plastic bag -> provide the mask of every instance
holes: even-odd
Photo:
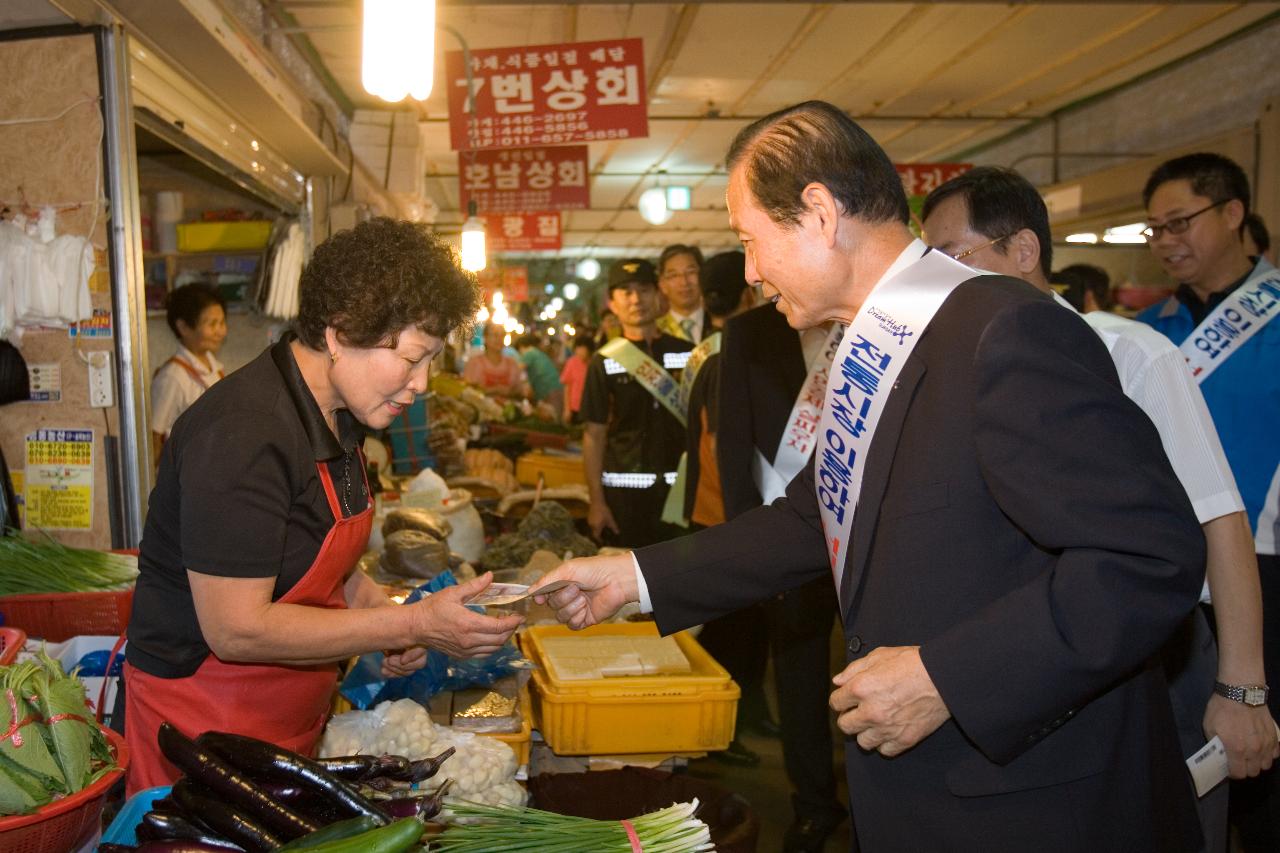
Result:
[[[401,529],[387,536],[381,561],[382,568],[390,575],[430,580],[449,568],[449,549],[448,544],[423,531],[414,529]]]
[[[383,536],[388,538],[395,532],[407,529],[423,531],[438,540],[446,540],[452,532],[452,524],[437,511],[423,507],[410,506],[396,508],[387,513],[381,528]]]
[[[429,650],[425,667],[411,675],[386,679],[382,678],[381,669],[384,656],[381,652],[370,653],[360,657],[342,682],[340,692],[355,708],[366,709],[383,702],[407,698],[426,705],[431,697],[444,690],[457,690],[472,686],[489,686],[502,677],[533,666],[509,640],[503,647],[490,655],[481,658],[455,659],[437,650]],[[418,588],[404,602],[410,606],[427,595],[458,583],[451,571],[446,570]]]
[[[407,505],[431,507],[440,503],[448,497],[449,488],[442,477],[432,469],[427,468],[418,473],[408,484],[402,495],[402,502]]]

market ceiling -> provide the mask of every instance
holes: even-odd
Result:
[[[735,245],[726,225],[722,160],[728,142],[744,122],[796,101],[821,97],[849,110],[899,162],[952,160],[1065,107],[1185,57],[1275,12],[1280,4],[1035,3],[1031,4],[905,3],[635,3],[547,4],[467,1],[440,6],[439,22],[458,31],[472,49],[637,37],[644,39],[650,122],[649,138],[591,143],[591,209],[564,213],[564,245],[652,253],[671,242],[693,242],[711,249]],[[351,102],[359,107],[386,107],[363,91],[360,81],[359,4],[334,0],[268,0],[267,5],[290,15]],[[436,89],[423,107],[431,122],[428,191],[441,209],[440,223],[459,222],[458,157],[450,148],[439,60]],[[693,186],[693,210],[677,213],[664,227],[649,226],[636,211],[636,198],[665,172],[668,182]],[[456,39],[441,31],[436,52],[458,49]]]
[[[574,3],[544,4],[522,0],[455,0],[439,7],[435,91],[415,109],[427,124],[427,193],[438,206],[441,230],[455,230],[466,212],[459,209],[458,154],[450,147],[442,54],[459,47],[452,28],[472,50],[625,38],[643,39],[649,115],[649,137],[590,143],[590,209],[563,213],[564,254],[651,254],[671,242],[693,242],[712,250],[735,245],[724,210],[723,154],[733,134],[749,120],[794,102],[820,97],[847,109],[900,163],[966,160],[976,150],[1067,107],[1178,62],[1277,13],[1280,3],[1129,3],[1121,2],[979,3]],[[360,79],[360,4],[355,0],[263,0],[263,35],[272,30],[295,41],[322,69],[337,100],[355,108],[387,109],[391,106],[364,92]],[[661,180],[693,186],[692,207],[658,228],[643,221],[634,207],[640,193]],[[253,0],[219,0],[243,6]]]

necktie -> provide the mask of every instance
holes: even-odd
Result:
[[[694,341],[694,329],[695,323],[692,318],[685,318],[680,321],[680,325],[683,331],[683,336],[690,341]]]

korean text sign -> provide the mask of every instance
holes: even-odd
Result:
[[[563,147],[498,150],[459,154],[460,208],[466,210],[470,200],[476,201],[480,213],[497,213],[585,209],[589,208],[588,145],[573,145]]]
[[[560,213],[554,212],[494,214],[485,215],[485,226],[489,252],[518,252],[540,250],[557,250],[561,248]]]
[[[93,488],[93,454],[94,434],[92,430],[72,429],[40,429],[25,437],[25,523],[33,527],[55,530],[87,530],[92,528]]]
[[[448,51],[446,60],[451,146],[456,150],[512,148],[643,137],[648,135],[643,49],[642,38],[475,50],[470,53],[474,98],[473,109],[468,109],[466,72],[462,51]]]
[[[901,180],[908,199],[913,228],[917,234],[922,231],[921,214],[925,198],[937,187],[972,168],[970,163],[912,163],[894,165]]]

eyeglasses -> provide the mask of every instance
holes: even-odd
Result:
[[[946,253],[953,259],[959,261],[976,253],[984,249],[995,245],[1014,235],[1012,233],[998,238],[994,239],[975,247],[956,253]]]
[[[1172,235],[1180,235],[1188,230],[1191,220],[1205,212],[1229,202],[1232,199],[1223,199],[1186,216],[1176,217],[1168,220],[1162,224],[1150,224],[1140,232],[1149,242],[1157,239],[1166,232]]]

